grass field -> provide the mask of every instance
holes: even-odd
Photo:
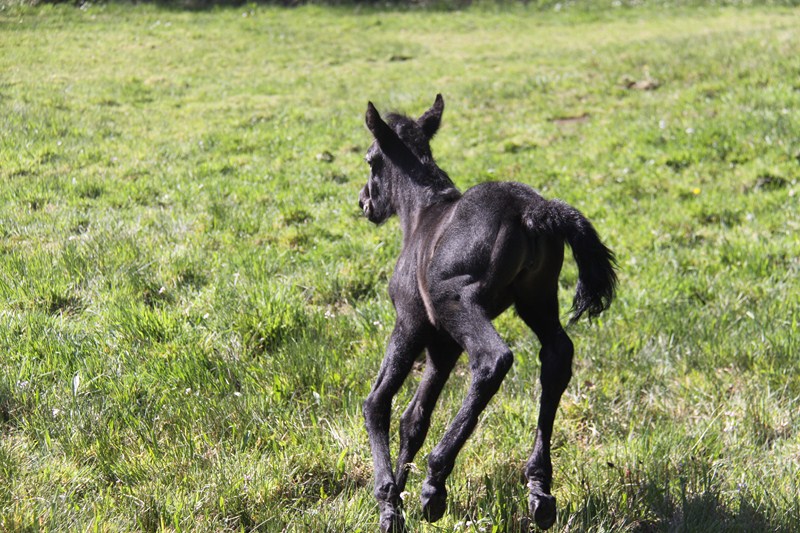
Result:
[[[554,491],[560,506],[555,531],[796,531],[800,524],[800,53],[800,10],[780,7],[578,8],[568,2],[559,10],[516,7],[437,11],[306,7],[287,11],[260,5],[193,12],[145,5],[0,7],[0,529],[7,531],[376,531],[378,515],[371,488],[371,459],[359,408],[376,374],[394,315],[385,288],[401,243],[396,220],[376,229],[359,215],[357,192],[367,176],[362,157],[371,140],[362,120],[366,104],[418,114],[442,91],[446,101],[444,123],[432,149],[460,188],[496,178],[522,181],[576,206],[591,218],[620,261],[620,297],[600,320],[571,327],[576,349],[575,375],[560,407],[554,438]],[[458,407],[470,379],[463,360],[447,387],[409,485],[407,520],[412,531],[527,531],[526,492],[520,474],[533,442],[538,396],[538,343],[512,313],[495,323],[516,354],[515,364],[449,478],[449,512],[435,526],[422,522],[418,500],[426,456]],[[560,292],[566,317],[577,274],[569,254]],[[414,391],[404,387],[394,407],[398,415]]]

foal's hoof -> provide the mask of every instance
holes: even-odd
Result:
[[[421,494],[422,508],[423,515],[426,521],[431,522],[435,522],[443,516],[446,509],[446,504],[447,492],[444,485],[427,481],[423,485]]]
[[[529,511],[538,527],[544,530],[548,529],[554,524],[556,517],[556,502],[555,497],[549,494],[529,494]]]
[[[404,518],[401,509],[390,503],[386,502],[380,504],[380,529],[382,533],[403,533],[406,531]]]

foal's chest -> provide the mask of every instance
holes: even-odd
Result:
[[[406,302],[419,298],[419,293],[416,281],[417,271],[417,266],[414,254],[407,250],[403,250],[397,262],[388,286],[389,294],[396,308],[399,301]]]

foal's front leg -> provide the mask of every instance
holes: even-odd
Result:
[[[409,373],[416,357],[422,349],[424,341],[422,327],[404,322],[399,317],[389,340],[387,351],[372,390],[363,404],[363,409],[374,465],[374,476],[375,480],[374,493],[380,507],[380,527],[382,532],[401,531],[405,528],[402,516],[400,494],[392,470],[389,446],[389,434],[392,399]]]
[[[404,491],[410,465],[425,440],[430,424],[432,412],[446,382],[461,352],[462,348],[447,335],[440,333],[428,344],[425,370],[415,395],[400,419],[400,447],[398,455],[396,471],[396,481],[398,489]]]
[[[454,306],[451,307],[447,322],[444,326],[457,342],[464,346],[468,354],[472,378],[470,386],[462,405],[442,439],[431,452],[428,459],[428,475],[422,487],[423,516],[432,523],[442,517],[446,508],[446,495],[445,480],[452,471],[457,455],[474,429],[481,413],[498,390],[503,380],[513,363],[513,355],[505,343],[501,339],[482,309],[465,307],[455,312]]]

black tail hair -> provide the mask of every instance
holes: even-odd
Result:
[[[525,213],[524,220],[527,227],[536,233],[554,235],[562,237],[572,250],[579,272],[577,287],[572,307],[572,315],[568,324],[574,323],[587,311],[589,317],[596,317],[610,306],[615,294],[617,283],[616,268],[617,264],[614,253],[602,243],[592,224],[577,209],[558,199],[538,202]]]

